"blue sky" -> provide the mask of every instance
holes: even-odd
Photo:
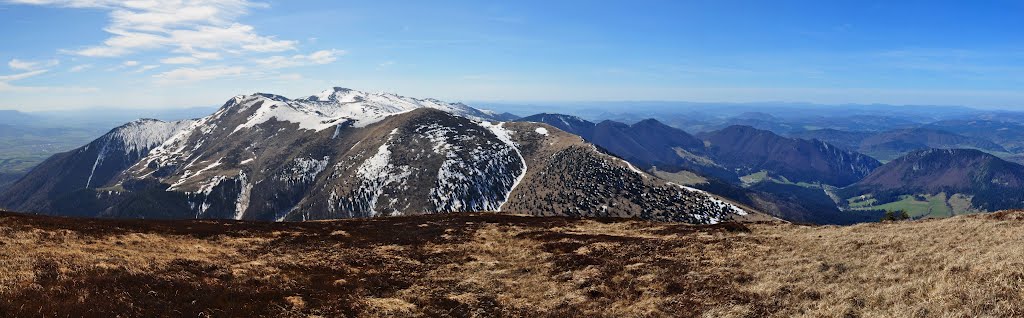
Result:
[[[1024,1],[384,1],[268,1],[228,0],[124,1],[102,0],[0,0],[0,108],[38,110],[96,107],[185,107],[219,105],[234,95],[259,91],[297,97],[335,86],[449,100],[512,102],[649,100],[719,102],[794,101],[832,104],[869,103],[962,105],[990,108],[1024,108]]]

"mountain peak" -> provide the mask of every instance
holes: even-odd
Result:
[[[653,118],[648,118],[635,123],[631,126],[637,127],[648,126],[668,126]]]
[[[597,122],[597,126],[602,127],[615,127],[621,129],[627,128],[631,126],[630,125],[620,122],[612,120],[604,120],[598,123]]]
[[[381,120],[386,117],[420,108],[431,108],[478,120],[498,120],[495,115],[486,113],[461,103],[450,103],[432,98],[415,98],[402,96],[394,93],[370,93],[342,87],[334,87],[311,96],[297,99],[289,99],[279,95],[264,93],[237,96],[227,102],[220,112],[214,115],[221,116],[233,113],[225,110],[237,107],[236,113],[245,113],[246,118],[244,123],[236,127],[235,131],[253,127],[271,120],[298,123],[302,129],[321,130],[333,127],[339,123],[351,121],[354,126],[361,127]]]
[[[873,194],[877,197],[893,197],[894,195],[933,194],[944,193],[949,196],[956,194],[967,195],[973,208],[989,211],[1017,207],[1024,201],[1024,197],[1019,189],[1024,183],[1024,166],[1001,159],[995,156],[976,149],[925,149],[911,152],[880,167],[845,191],[848,197],[856,195]]]
[[[307,97],[306,100],[313,101],[318,101],[322,102],[335,101],[343,100],[345,96],[351,95],[354,92],[359,92],[352,89],[341,87],[333,87],[333,88],[321,91],[320,93]]]
[[[143,125],[153,123],[163,123],[164,121],[158,119],[150,118],[140,118],[124,124],[118,127],[119,128],[127,127],[128,126]]]

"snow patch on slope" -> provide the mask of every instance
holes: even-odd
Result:
[[[187,120],[168,122],[152,119],[140,119],[121,126],[113,130],[99,139],[102,145],[98,151],[85,187],[90,189],[97,169],[107,157],[119,152],[126,156],[133,154],[143,157],[149,154],[151,150],[165,143],[175,135],[186,129],[196,122],[195,120]]]
[[[396,167],[390,163],[391,152],[388,148],[391,142],[393,136],[397,133],[397,128],[391,132],[387,141],[379,147],[377,152],[372,156],[363,162],[356,170],[356,174],[362,181],[359,188],[363,194],[367,194],[366,201],[368,207],[368,211],[371,217],[379,214],[376,207],[379,198],[383,193],[384,188],[392,183],[403,182],[411,173],[409,166]]]
[[[241,188],[240,192],[236,200],[235,209],[235,213],[233,217],[236,220],[241,220],[249,206],[251,193],[253,188],[253,184],[248,180],[247,176],[244,171],[239,173],[238,180],[240,184]]]
[[[278,178],[278,180],[292,184],[301,183],[307,184],[313,182],[320,173],[326,169],[330,161],[330,156],[325,156],[321,159],[299,158],[294,159],[293,161]]]
[[[189,127],[197,121],[193,120],[187,120],[168,122],[152,119],[141,119],[122,126],[114,130],[111,135],[111,138],[115,138],[123,143],[125,154],[134,151],[139,153],[147,151],[161,145],[173,136]]]
[[[430,200],[438,212],[485,211],[495,211],[505,202],[512,187],[523,166],[517,150],[500,139],[496,141],[492,138],[461,134],[450,127],[433,124],[416,128],[416,133],[425,137],[432,142],[432,152],[444,156],[434,187],[430,189]],[[482,127],[472,127],[469,131],[490,132],[490,129],[478,130]]]
[[[341,88],[334,88],[306,98],[292,100],[275,95],[257,94],[250,98],[239,101],[243,110],[258,105],[260,106],[246,122],[236,127],[234,132],[254,127],[272,119],[299,124],[300,129],[319,131],[333,127],[338,134],[338,124],[348,120],[353,120],[352,127],[364,127],[390,116],[407,112],[421,108],[432,108],[474,119],[481,119],[493,116],[461,103],[448,103],[433,99],[420,99],[402,96],[390,93],[369,93]]]
[[[686,186],[680,185],[673,183],[669,183],[675,185],[676,185],[688,191],[700,193],[706,196],[708,200],[715,204],[718,207],[726,207],[730,209],[734,214],[742,216],[748,215],[748,212],[737,206],[733,204],[726,202],[707,192],[702,190]]]
[[[511,197],[511,195],[525,177],[527,173],[528,167],[524,157],[511,137],[512,132],[504,128],[504,123],[493,124],[487,121],[478,123],[483,127],[489,130],[516,153],[522,165],[522,170],[509,188],[504,200],[500,203],[495,211],[500,212]]]

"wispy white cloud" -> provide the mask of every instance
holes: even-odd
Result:
[[[145,65],[138,68],[133,71],[135,73],[141,73],[160,67],[160,65]]]
[[[139,62],[135,60],[127,60],[115,66],[111,67],[106,70],[110,71],[114,71],[135,67],[141,64]]]
[[[13,59],[8,62],[9,67],[14,70],[25,71],[29,71],[47,68],[59,65],[60,61],[56,60],[36,61],[32,61]]]
[[[48,70],[37,70],[15,74],[7,75],[0,75],[0,82],[8,82],[20,80],[36,76],[48,72]]]
[[[268,58],[255,60],[257,64],[267,68],[283,68],[303,66],[314,65],[322,65],[331,63],[337,60],[338,57],[347,53],[346,51],[340,50],[320,50],[307,55],[295,55],[290,57],[282,56],[273,56]]]
[[[26,86],[16,85],[11,82],[13,82],[26,79],[47,73],[50,70],[35,70],[21,73],[6,75],[0,75],[0,92],[19,92],[23,93],[27,92],[31,93],[48,92],[60,92],[64,93],[69,92],[92,92],[97,90],[96,88],[80,87],[59,87],[37,86]]]
[[[133,60],[128,60],[124,61],[119,64],[109,67],[105,70],[108,71],[119,71],[127,69],[131,69],[131,67],[133,67],[138,66],[139,62],[137,60],[131,59]]]
[[[173,57],[161,59],[160,62],[164,64],[198,64],[202,61],[200,59],[192,56],[176,56],[178,57]]]
[[[191,50],[187,50],[187,53],[196,58],[202,60],[219,60],[222,58],[220,53],[214,52],[198,51],[193,49]]]
[[[275,70],[285,68],[332,63],[347,52],[341,50],[327,49],[305,54],[282,54],[297,49],[298,42],[260,33],[254,26],[242,23],[238,20],[251,10],[268,6],[255,0],[152,0],[134,1],[112,0],[0,0],[9,3],[67,8],[96,9],[108,13],[109,20],[103,30],[110,35],[105,40],[92,46],[61,49],[63,53],[90,58],[122,58],[127,60],[108,67],[108,71],[122,71],[130,73],[143,73],[157,68],[157,62],[169,68],[153,76],[158,84],[201,81],[245,74],[264,79],[278,77],[295,79],[290,75],[282,75]],[[79,72],[93,66],[84,64],[71,68],[70,72]],[[21,61],[11,61],[25,71],[31,67]],[[229,58],[230,63],[206,64]]]
[[[282,74],[277,76],[275,80],[282,81],[297,81],[302,80],[305,78],[300,74],[294,73],[291,73],[287,74]]]
[[[243,75],[246,71],[245,67],[235,66],[212,66],[210,67],[202,67],[198,68],[188,67],[179,68],[158,74],[154,76],[159,82],[164,84],[173,83],[191,82]]]
[[[66,50],[70,53],[89,57],[118,57],[142,51],[161,49],[170,49],[174,52],[191,55],[199,59],[218,57],[220,51],[265,52],[278,52],[294,50],[297,42],[260,34],[251,26],[237,22],[238,18],[253,8],[265,7],[267,5],[246,0],[139,1],[103,0],[8,0],[12,3],[75,8],[91,8],[109,11],[109,23],[104,30],[112,35],[100,44],[84,48]]]
[[[69,72],[80,72],[93,67],[93,65],[91,64],[83,64],[79,65],[76,65],[69,69]]]

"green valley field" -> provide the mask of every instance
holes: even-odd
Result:
[[[873,198],[870,195],[848,199],[849,207],[854,210],[874,210],[897,211],[905,211],[912,218],[941,218],[965,214],[976,213],[980,212],[971,207],[971,197],[961,194],[956,194],[947,197],[946,193],[939,193],[934,195],[904,195],[897,201],[880,204]]]

